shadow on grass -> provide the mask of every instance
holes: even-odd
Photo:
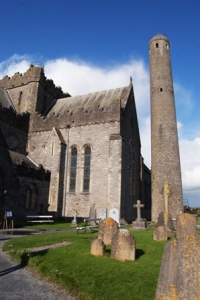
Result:
[[[145,254],[145,252],[141,249],[136,249],[135,259],[139,259],[141,256]]]
[[[136,259],[138,259],[146,253],[141,249],[136,249],[135,258]],[[105,253],[105,257],[106,256],[110,257],[111,253],[111,249],[106,249]]]
[[[29,259],[37,256],[43,256],[49,251],[47,250],[39,250],[41,251],[37,251],[26,253],[24,253],[21,257],[21,261],[20,266],[22,267],[26,267],[29,263]]]

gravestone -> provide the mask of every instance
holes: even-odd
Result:
[[[95,219],[96,218],[96,214],[95,205],[94,204],[90,207],[89,218],[90,219]],[[87,224],[94,225],[96,225],[96,222],[95,221],[91,221]]]
[[[178,216],[177,215],[176,230],[176,237],[177,239],[183,237],[187,236],[188,235],[195,235],[196,233],[196,220],[195,216],[192,215],[187,213],[185,213]]]
[[[100,218],[102,219],[100,220],[104,220],[107,216],[107,209],[105,208],[100,208],[99,217]]]
[[[168,231],[166,226],[157,226],[154,230],[154,234],[153,239],[157,241],[166,241],[168,238]]]
[[[158,221],[156,225],[156,227],[165,226],[168,232],[168,237],[171,237],[173,233],[173,221],[170,213],[166,211],[167,212],[162,212],[159,214]]]
[[[94,239],[91,244],[91,252],[89,252],[93,255],[98,256],[103,256],[105,254],[106,248],[105,244],[104,244],[103,240],[96,238],[98,239]]]
[[[158,219],[157,226],[165,226],[172,230],[173,228],[173,221],[170,213],[166,211],[167,212],[161,212],[159,215]]]
[[[111,246],[111,257],[117,260],[124,261],[134,261],[135,259],[135,250],[136,246],[135,240],[131,234],[130,233],[128,229],[120,229],[119,231],[115,232],[115,234],[113,236]]]
[[[195,300],[200,299],[200,273],[199,269],[200,263],[200,236],[196,235],[189,235],[185,236],[182,236],[170,242],[165,245],[157,287],[156,291],[155,300],[173,299],[188,300]]]
[[[109,213],[109,217],[116,221],[119,225],[120,227],[120,214],[118,209],[117,208],[114,208],[110,209]]]
[[[146,219],[141,218],[141,208],[145,207],[143,206],[145,205],[140,203],[142,202],[139,200],[137,200],[137,204],[134,204],[134,208],[137,208],[137,216],[136,220],[132,222],[133,226],[133,229],[141,230],[141,229],[143,230],[147,228],[147,223]]]
[[[112,238],[114,233],[116,233],[118,229],[118,225],[116,221],[111,218],[107,218],[103,220],[99,223],[99,234],[98,238],[103,240],[103,241],[105,245],[111,245]]]

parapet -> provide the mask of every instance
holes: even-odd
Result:
[[[32,82],[38,82],[44,86],[45,86],[47,91],[55,97],[56,99],[66,97],[70,95],[67,93],[63,93],[62,89],[60,87],[56,87],[52,80],[45,77],[44,70],[42,67],[34,66],[35,65],[30,65],[29,69],[23,74],[19,73],[20,72],[15,73],[12,77],[4,76],[0,81],[0,86],[1,88],[10,89],[26,85]]]
[[[14,167],[17,175],[19,176],[33,178],[37,180],[44,181],[50,182],[50,177],[51,173],[49,170],[45,170],[42,165],[37,168],[33,168],[29,166],[24,162],[20,163],[22,164],[14,164]]]
[[[30,82],[36,81],[41,82],[45,80],[45,78],[43,68],[32,65],[31,65],[29,69],[23,74],[19,73],[20,72],[15,73],[12,77],[4,76],[3,79],[0,80],[0,87],[2,87],[8,89],[24,85],[28,84]]]
[[[26,132],[28,132],[30,115],[29,113],[17,114],[16,113],[13,109],[12,107],[8,108],[2,107],[0,104],[0,121],[7,123],[17,128]]]

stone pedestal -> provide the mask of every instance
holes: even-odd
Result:
[[[147,223],[146,219],[142,219],[138,220],[136,218],[136,220],[132,222],[133,227],[132,228],[132,229],[137,230],[145,230],[147,227]]]

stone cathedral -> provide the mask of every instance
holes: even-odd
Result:
[[[133,206],[139,198],[145,206],[143,210],[143,216],[150,220],[151,210],[151,183],[150,172],[143,162],[138,124],[132,80],[127,86],[73,97],[54,85],[53,81],[46,78],[43,68],[33,65],[23,74],[17,73],[11,77],[5,76],[0,81],[0,177],[0,200],[1,210],[12,210],[16,218],[25,218],[26,215],[48,213],[54,214],[55,218],[65,217],[71,219],[76,211],[78,217],[85,218],[89,216],[90,208],[94,206],[97,218],[101,208],[106,208],[107,212],[113,208],[119,210],[121,219],[131,222],[136,218],[136,210]]]
[[[22,219],[31,214],[53,214],[55,218],[73,219],[75,212],[79,218],[88,218],[91,208],[95,208],[96,217],[99,217],[102,207],[107,213],[114,208],[120,213],[120,218],[129,223],[136,219],[136,210],[133,205],[140,199],[143,205],[142,212],[142,217],[156,222],[160,211],[171,211],[173,218],[182,211],[183,207],[180,163],[174,99],[169,46],[169,40],[163,35],[155,35],[149,43],[150,63],[151,125],[152,157],[152,172],[145,166],[141,152],[141,145],[132,79],[127,86],[78,96],[72,96],[54,85],[53,81],[46,78],[43,68],[33,65],[23,74],[17,73],[11,77],[5,76],[0,81],[0,211],[12,210],[16,219]]]

